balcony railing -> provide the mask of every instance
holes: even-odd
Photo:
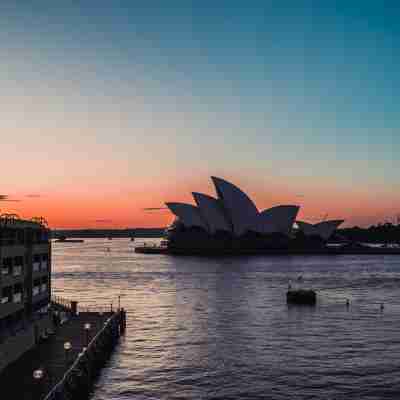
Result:
[[[22,266],[20,265],[18,266],[14,266],[13,271],[13,276],[20,276],[22,273]]]
[[[41,287],[41,292],[46,292],[47,290],[47,284],[42,284]]]
[[[38,272],[40,269],[40,262],[34,262],[33,265],[33,270],[34,272]]]
[[[10,273],[10,269],[7,267],[3,267],[1,270],[1,274],[4,275],[8,275]]]
[[[9,302],[10,298],[9,300],[9,297],[2,297],[1,300],[1,304],[5,304]]]
[[[16,303],[20,303],[22,300],[22,293],[14,293],[13,298],[13,302]]]
[[[34,286],[32,292],[33,296],[34,296],[38,295],[40,292],[40,288],[39,286],[35,286],[35,288]]]

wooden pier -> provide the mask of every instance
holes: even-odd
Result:
[[[9,398],[21,400],[44,400],[88,399],[95,379],[117,343],[120,335],[124,334],[126,326],[126,313],[122,308],[113,312],[86,312],[70,313],[70,318],[55,328],[52,334],[45,338],[33,349],[27,352],[19,359],[4,370],[0,376],[1,390]]]

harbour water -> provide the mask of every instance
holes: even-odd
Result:
[[[127,334],[102,373],[93,396],[94,400],[154,399],[400,399],[400,256],[300,256],[203,258],[137,254],[132,250],[138,241],[132,242],[128,239],[86,239],[84,243],[53,243],[53,290],[55,294],[85,303],[117,307],[119,294],[121,303],[128,311]],[[295,283],[300,274],[303,279],[302,286],[320,289],[317,307],[287,307],[285,295],[289,280]]]

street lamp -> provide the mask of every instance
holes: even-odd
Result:
[[[84,329],[86,333],[86,347],[88,346],[89,342],[89,332],[91,328],[91,324],[89,323],[85,323],[84,325]]]
[[[68,363],[68,358],[69,360],[68,354],[69,356],[69,351],[70,351],[72,347],[70,342],[66,342],[64,343],[65,357],[66,363]]]
[[[42,388],[44,373],[43,369],[40,368],[33,371],[33,377],[35,384],[38,398],[42,396],[43,388]]]
[[[36,369],[38,370],[34,370],[33,375],[33,379],[34,377],[35,381],[40,381],[43,377],[44,373],[42,369]]]

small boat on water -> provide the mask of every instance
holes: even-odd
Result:
[[[82,239],[68,239],[67,237],[63,236],[62,236],[55,240],[55,243],[82,243],[85,241]]]
[[[315,305],[316,303],[316,297],[317,299],[316,293],[314,290],[306,289],[289,289],[286,295],[288,305],[289,304],[296,304]]]

